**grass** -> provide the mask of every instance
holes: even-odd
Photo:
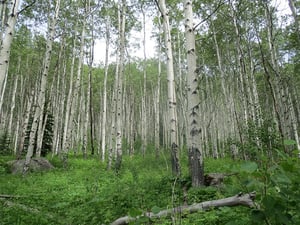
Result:
[[[0,194],[11,195],[16,197],[0,200],[1,207],[0,212],[0,224],[27,224],[67,224],[108,224],[121,216],[138,214],[144,211],[150,211],[154,208],[169,208],[183,204],[181,182],[176,182],[171,174],[169,166],[165,159],[157,159],[150,155],[145,157],[137,156],[133,158],[124,157],[122,171],[118,174],[106,170],[106,165],[95,158],[90,158],[85,160],[80,157],[69,157],[68,169],[63,169],[58,158],[50,160],[57,168],[49,172],[33,173],[24,176],[7,174],[4,169],[4,164],[9,158],[2,157],[0,161]],[[231,214],[227,212],[215,211],[201,215],[187,215],[179,224],[190,224],[198,218],[200,225],[205,219],[207,224],[223,224],[219,218],[230,215],[231,221],[234,213],[234,209]],[[219,198],[227,194],[216,188],[209,188],[200,190],[194,189],[189,190],[190,202]],[[206,163],[207,172],[226,172],[232,163],[229,159],[216,160],[207,158]],[[155,221],[154,224],[171,224],[171,218]],[[183,176],[188,176],[186,169]],[[187,159],[182,159],[183,165]],[[247,212],[242,210],[239,214]],[[182,168],[188,168],[185,164]]]

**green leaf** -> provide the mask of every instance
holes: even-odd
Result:
[[[274,174],[271,178],[273,182],[280,184],[290,184],[292,183],[288,176],[286,176],[286,175],[282,173],[277,173],[279,174]]]
[[[136,217],[141,215],[142,213],[142,211],[138,209],[133,208],[129,210],[128,215],[132,217]]]
[[[255,172],[257,170],[258,166],[255,162],[246,162],[242,164],[241,163],[240,170],[242,172],[252,173]]]
[[[282,162],[281,165],[282,169],[286,172],[292,172],[296,171],[295,165],[293,163],[287,162]]]
[[[161,210],[159,207],[155,206],[154,205],[151,209],[151,211],[155,214],[159,213]]]
[[[135,223],[136,224],[142,224],[140,225],[144,224],[148,224],[149,223],[149,219],[150,218],[143,216],[139,218],[138,219]]]
[[[276,201],[272,196],[268,195],[266,196],[262,199],[262,202],[266,209],[273,209],[274,205],[275,205]]]

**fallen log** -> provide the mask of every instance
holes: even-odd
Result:
[[[185,213],[194,213],[200,211],[204,211],[213,208],[221,207],[226,206],[242,206],[251,207],[251,208],[255,206],[254,200],[256,195],[254,191],[250,193],[244,194],[240,193],[234,196],[222,199],[215,200],[202,202],[203,203],[198,203],[191,205],[185,206],[181,206],[169,209],[163,210],[155,214],[155,213],[150,212],[146,212],[142,215],[137,217],[135,217],[126,216],[119,218],[110,224],[112,225],[124,225],[129,224],[129,223],[139,219],[142,216],[147,217],[150,219],[165,217],[170,215],[184,212]]]

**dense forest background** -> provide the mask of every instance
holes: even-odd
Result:
[[[27,173],[30,161],[34,157],[58,157],[66,169],[70,163],[68,159],[73,155],[85,158],[95,158],[107,168],[117,172],[121,170],[124,159],[133,161],[153,155],[163,164],[170,163],[172,173],[176,178],[188,173],[193,187],[204,185],[205,162],[214,159],[225,159],[253,161],[257,164],[246,164],[244,172],[251,172],[266,162],[278,162],[279,158],[296,160],[300,150],[299,132],[300,118],[300,29],[299,18],[300,2],[296,0],[277,1],[263,0],[224,0],[180,1],[174,0],[134,1],[59,0],[47,1],[24,0],[0,1],[1,25],[0,78],[0,155],[12,155],[18,159],[25,159],[23,174]],[[154,55],[149,56],[149,36],[155,44]],[[293,182],[284,176],[283,183]],[[100,54],[105,56],[101,62],[98,58]],[[278,6],[284,2],[284,10]],[[148,29],[150,22],[152,29]]]

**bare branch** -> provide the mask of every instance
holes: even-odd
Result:
[[[218,11],[221,6],[225,4],[225,2],[221,1],[220,1],[218,5],[213,11],[213,12],[206,17],[206,18],[201,21],[196,25],[195,25],[193,29],[195,30],[196,28],[206,21]]]
[[[33,1],[33,2],[27,5],[17,13],[18,15],[21,14],[21,13],[29,8],[34,5],[36,1]]]

